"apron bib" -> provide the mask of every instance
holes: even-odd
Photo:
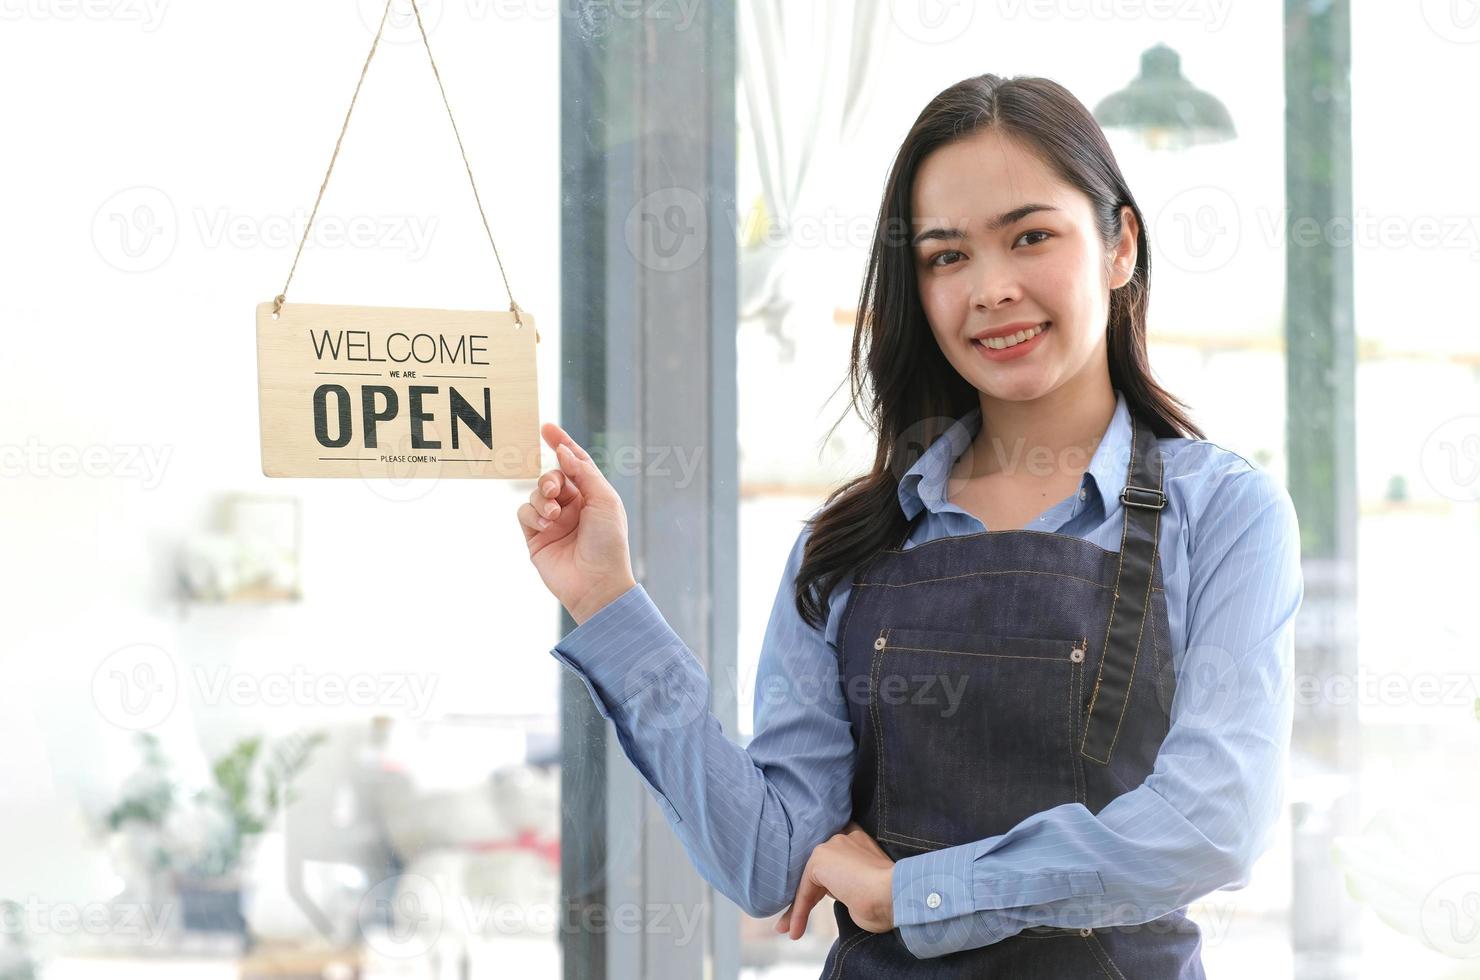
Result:
[[[867,691],[846,700],[858,747],[851,815],[893,860],[1002,834],[1032,814],[1075,801],[1093,813],[1146,780],[1167,731],[1174,681],[1166,603],[1157,553],[1163,472],[1154,434],[1134,417],[1121,550],[1114,553],[1076,536],[1023,529],[938,538],[907,549],[883,551],[857,573],[839,631],[840,671],[844,692]],[[896,930],[875,934],[857,927],[841,903],[833,904],[839,931],[821,977],[881,979],[919,977],[1051,980],[1104,976],[1134,980],[1203,980],[1200,932],[1182,908],[1139,925],[1082,929],[1036,926],[990,945],[925,959],[915,958]]]

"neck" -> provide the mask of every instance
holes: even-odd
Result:
[[[1116,397],[1107,374],[1101,374],[1086,385],[1065,384],[1037,399],[1024,401],[1002,400],[981,392],[981,429],[958,464],[962,478],[999,475],[1008,478],[1051,482],[1083,474],[1106,431],[1116,409]]]

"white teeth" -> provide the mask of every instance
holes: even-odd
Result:
[[[1030,339],[1043,331],[1043,324],[1026,330],[1020,331],[1014,335],[1010,335],[1004,338],[990,338],[983,341],[975,341],[992,349],[997,350],[1009,348]]]

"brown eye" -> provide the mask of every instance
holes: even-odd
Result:
[[[1051,234],[1040,230],[1036,230],[1025,233],[1019,237],[1018,241],[1033,235],[1040,235],[1044,237],[1040,241],[1045,240],[1050,237],[1052,237]],[[1033,244],[1037,244],[1040,242],[1034,242]]]
[[[949,250],[939,253],[930,259],[929,264],[933,267],[941,267],[942,264],[939,261],[942,257],[950,255],[962,255],[958,250]],[[945,263],[948,264],[955,264],[953,263]]]

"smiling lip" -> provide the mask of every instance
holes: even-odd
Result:
[[[1014,346],[1002,349],[992,349],[973,338],[972,346],[981,356],[992,361],[1004,361],[1026,356],[1039,346],[1046,335],[1051,331],[1052,323],[1045,321],[1044,329],[1028,340]],[[997,336],[1035,327],[1040,324],[1027,324],[983,334],[982,337]]]
[[[1023,330],[1030,329],[1048,321],[1033,322],[1029,321],[1022,321],[972,335],[971,339],[983,341],[988,339],[1006,337],[1017,333]]]

